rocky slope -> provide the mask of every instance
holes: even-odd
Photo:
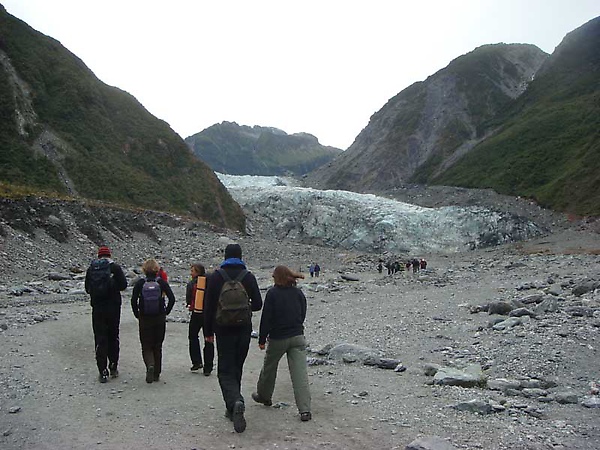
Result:
[[[488,136],[484,125],[508,104],[524,92],[529,82],[548,56],[535,46],[498,44],[479,47],[472,52],[455,59],[446,67],[424,81],[413,84],[388,101],[382,108],[371,117],[369,123],[357,137],[351,147],[329,164],[318,169],[309,175],[307,182],[310,186],[363,191],[396,187],[413,179],[417,173],[428,174],[416,181],[426,181],[429,176],[443,170]]]
[[[210,168],[193,156],[182,139],[165,122],[154,117],[131,95],[100,81],[81,60],[55,40],[38,32],[11,15],[0,4],[0,193],[12,196],[17,192],[45,192],[49,195],[110,202],[116,204],[189,214],[220,226],[243,229],[244,218],[237,204],[233,201]]]

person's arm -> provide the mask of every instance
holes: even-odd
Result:
[[[85,288],[85,292],[89,294],[90,294],[90,285],[89,287],[90,280],[89,282],[90,276],[90,268],[88,268],[86,272],[85,283],[84,282]]]
[[[301,289],[297,288],[299,293],[300,298],[301,310],[301,315],[302,323],[304,323],[306,317],[307,307],[306,297]]]
[[[191,304],[194,297],[195,291],[194,287],[197,282],[197,278],[195,278],[191,280],[191,281],[187,283],[186,290],[186,306],[189,308]]]
[[[117,264],[111,264],[111,269],[113,276],[114,283],[118,291],[124,291],[127,287],[127,280],[123,271],[121,267]]]
[[[176,300],[173,292],[170,286],[167,282],[162,279],[158,279],[158,281],[166,295],[168,299],[168,303],[166,306],[166,315],[169,315],[173,308]]]
[[[257,311],[261,310],[263,304],[259,286],[258,285],[256,278],[250,271],[246,276],[243,281],[245,281],[244,286],[251,300],[251,311]]]
[[[131,305],[132,311],[135,317],[139,319],[139,300],[138,302],[141,292],[141,286],[140,282],[138,282],[134,285],[131,300]]]
[[[206,288],[205,292],[203,313],[204,317],[203,332],[206,342],[214,342],[214,328],[216,312],[216,306],[221,287],[222,287],[222,276],[216,271],[209,276],[207,276]]]
[[[273,298],[274,294],[271,288],[267,293],[265,298],[264,307],[261,315],[261,319],[259,329],[259,335],[258,344],[261,350],[264,349],[266,341],[272,327],[272,316],[274,311],[273,302],[274,304]]]

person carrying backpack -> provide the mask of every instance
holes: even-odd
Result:
[[[111,259],[111,250],[106,246],[101,246],[98,250],[97,259],[93,260],[87,270],[85,280],[85,290],[90,296],[90,301],[92,308],[92,325],[94,336],[96,361],[99,372],[99,382],[104,383],[108,382],[109,372],[112,379],[118,377],[119,345],[119,334],[121,307],[122,302],[121,293],[127,286],[127,281],[121,267]]]
[[[218,269],[209,276],[204,305],[204,334],[206,342],[213,342],[216,334],[218,363],[217,374],[226,408],[226,417],[233,422],[234,430],[241,434],[246,428],[244,397],[241,393],[241,385],[243,366],[249,350],[252,330],[251,311],[259,311],[262,307],[262,298],[256,278],[246,267],[242,259],[242,250],[239,244],[228,244],[225,249],[225,259]]]
[[[308,379],[306,353],[306,340],[304,334],[304,321],[306,317],[307,303],[303,291],[296,287],[298,278],[305,278],[302,274],[295,273],[285,266],[277,266],[273,272],[274,286],[268,290],[265,299],[264,307],[261,317],[258,342],[259,348],[267,351],[257,384],[257,391],[252,393],[253,400],[267,406],[271,406],[279,362],[286,354],[294,393],[295,401],[302,421],[311,421],[311,398]]]
[[[204,266],[199,263],[193,263],[190,269],[191,280],[186,287],[186,304],[191,313],[188,330],[189,348],[189,352],[192,363],[190,370],[196,371],[203,367],[204,376],[209,376],[213,370],[214,358],[214,344],[210,342],[204,341],[204,365],[200,347],[199,335],[200,331],[204,325],[204,297],[206,290],[206,285],[207,279]]]
[[[165,337],[166,327],[166,317],[171,311],[175,303],[175,297],[167,281],[157,276],[160,267],[155,259],[147,259],[142,266],[145,277],[138,280],[134,285],[131,300],[132,312],[139,322],[139,334],[142,350],[142,355],[146,368],[146,382],[150,383],[159,381],[162,368],[162,345]],[[168,304],[165,306],[164,293],[168,299]]]

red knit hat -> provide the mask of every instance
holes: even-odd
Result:
[[[111,252],[108,246],[100,246],[98,250],[98,257],[106,256],[110,257],[111,256]]]

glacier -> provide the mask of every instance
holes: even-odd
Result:
[[[303,187],[294,179],[276,176],[237,176],[217,173],[218,177],[245,212],[250,233],[258,231],[264,236],[279,240],[288,239],[303,243],[372,252],[389,252],[399,254],[452,253],[473,250],[527,239],[544,234],[546,230],[529,220],[509,213],[475,206],[469,207],[450,206],[437,208],[422,207],[370,194],[363,194],[338,190],[320,190]]]

